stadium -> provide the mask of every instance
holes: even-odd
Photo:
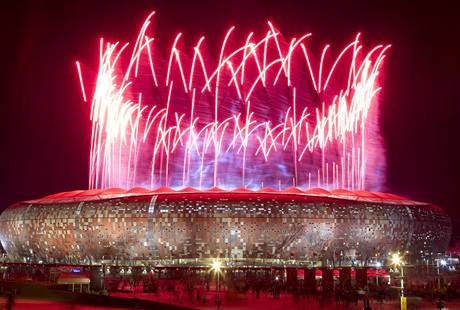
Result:
[[[206,266],[215,258],[226,261],[227,266],[367,266],[385,259],[391,251],[405,252],[415,260],[424,256],[445,251],[451,235],[451,220],[442,209],[432,204],[413,201],[393,194],[359,191],[312,189],[305,191],[295,188],[277,191],[270,188],[254,191],[245,188],[229,191],[215,188],[205,191],[188,188],[177,191],[164,187],[153,191],[142,188],[130,189],[83,190],[59,193],[35,200],[20,202],[4,210],[0,217],[0,239],[10,261],[26,263],[103,264],[116,264],[170,266]]]

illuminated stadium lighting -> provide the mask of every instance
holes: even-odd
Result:
[[[400,266],[402,263],[402,259],[400,255],[398,254],[400,253],[394,253],[393,255],[392,253],[391,260],[392,264],[396,266]]]
[[[220,272],[221,270],[222,264],[219,260],[215,260],[212,262],[211,269],[216,272]]]

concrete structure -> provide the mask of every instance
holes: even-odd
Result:
[[[427,203],[417,202],[391,194],[338,190],[330,192],[322,189],[314,189],[304,192],[294,188],[279,192],[269,189],[254,192],[244,188],[229,192],[216,188],[206,191],[199,191],[189,188],[180,191],[164,188],[153,191],[136,188],[128,191],[117,189],[66,192],[52,195],[37,200],[20,202],[4,210],[0,217],[0,240],[11,261],[29,262],[84,264],[104,263],[109,264],[153,264],[162,266],[193,265],[198,266],[208,264],[211,259],[218,257],[239,266],[300,264],[304,266],[369,264],[387,257],[389,251],[408,251],[414,257],[445,251],[450,238],[451,222],[448,216],[437,206]]]

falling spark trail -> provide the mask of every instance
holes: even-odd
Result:
[[[81,69],[79,61],[76,61],[76,65],[78,73],[80,83],[81,87],[82,94],[84,102],[87,102],[86,92],[85,91],[84,84],[82,76]]]
[[[384,167],[383,146],[379,144],[378,117],[375,107],[381,88],[379,84],[383,61],[389,46],[377,45],[365,53],[360,33],[344,49],[337,51],[329,44],[322,49],[320,55],[314,55],[310,49],[311,33],[286,40],[271,22],[258,40],[256,32],[251,32],[239,44],[235,26],[225,33],[216,61],[206,58],[205,36],[200,37],[190,52],[181,48],[182,32],[175,36],[164,68],[159,63],[155,36],[150,33],[152,13],[146,19],[133,45],[100,41],[100,61],[91,108],[92,129],[89,174],[89,188],[97,188],[145,186],[152,189],[163,186],[208,188],[217,186],[225,188],[272,186],[279,189],[292,186],[309,188],[316,183],[317,187],[378,190],[383,182],[382,171]],[[84,102],[87,100],[80,64],[77,60],[76,64]]]

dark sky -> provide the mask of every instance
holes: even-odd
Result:
[[[460,234],[459,209],[456,196],[460,189],[459,123],[460,109],[460,38],[458,10],[447,2],[436,0],[424,5],[421,1],[408,2],[370,1],[278,1],[189,1],[86,1],[23,2],[3,1],[0,6],[1,102],[1,168],[0,210],[14,202],[62,191],[86,188],[90,130],[89,105],[83,103],[74,64],[77,58],[87,66],[97,68],[99,36],[111,39],[131,40],[145,17],[152,9],[158,12],[154,19],[156,36],[165,47],[177,32],[183,31],[192,42],[205,33],[210,40],[221,40],[224,32],[232,25],[236,25],[241,31],[264,28],[268,17],[286,36],[313,31],[315,44],[333,43],[338,47],[350,41],[357,32],[362,32],[364,44],[391,43],[392,47],[385,71],[386,77],[382,107],[383,119],[382,129],[386,144],[388,164],[386,191],[437,204],[443,207],[453,218],[457,239]]]

